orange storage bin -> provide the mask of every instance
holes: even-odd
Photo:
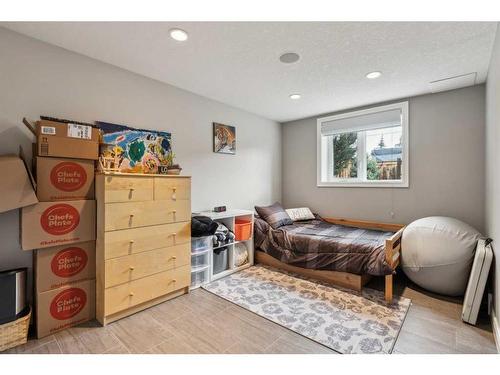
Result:
[[[235,226],[234,230],[235,238],[237,241],[241,241],[250,239],[252,234],[252,222],[247,220],[237,219],[235,221]]]

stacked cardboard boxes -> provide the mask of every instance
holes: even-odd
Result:
[[[35,250],[35,259],[36,325],[39,338],[91,319],[95,317],[95,229],[96,207],[94,196],[94,162],[98,157],[99,134],[97,129],[87,125],[41,120],[32,129],[38,142],[33,147],[37,197],[40,203],[22,209],[21,241],[23,250]]]

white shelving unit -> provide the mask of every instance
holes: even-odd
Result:
[[[211,241],[193,237],[192,242],[193,246],[192,259],[192,282],[191,289],[194,289],[204,284],[221,278],[249,267],[254,264],[254,244],[253,240],[254,220],[254,215],[253,211],[247,210],[238,210],[234,209],[219,213],[209,211],[193,213],[194,217],[200,215],[209,217],[213,220],[223,224],[234,234],[235,222],[238,218],[252,223],[252,232],[248,240],[234,242],[215,247],[213,246]],[[228,250],[228,265],[227,269],[214,274],[213,263],[213,251],[226,246]],[[244,243],[248,252],[248,259],[246,263],[240,266],[236,266],[234,260],[234,248],[237,243]],[[197,259],[205,257],[203,260]],[[197,246],[197,250],[193,249]]]

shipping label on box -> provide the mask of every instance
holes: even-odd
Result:
[[[72,284],[78,281],[95,278],[95,241],[88,241],[86,242],[60,246],[37,250],[35,256],[35,265],[36,289],[37,293],[43,292],[63,286]]]
[[[36,157],[36,164],[37,188],[37,196],[40,201],[77,200],[94,199],[94,162],[91,160],[82,160],[72,159]]]
[[[95,280],[86,280],[67,286],[36,294],[36,315],[37,337],[41,338],[70,327],[95,318]]]
[[[91,140],[97,142],[99,141],[99,130],[96,128],[89,125],[54,121],[46,120],[41,120],[36,122],[36,127],[35,131],[37,136],[44,135],[55,137],[68,138],[76,138],[86,140]]]
[[[87,125],[77,124],[68,123],[67,126],[67,136],[73,138],[77,138],[91,140],[92,138],[92,127]]]
[[[40,126],[40,132],[41,134],[50,135],[56,135],[56,128],[52,126]]]
[[[21,220],[21,244],[23,250],[29,250],[50,247],[54,246],[95,240],[95,225],[96,205],[94,200],[80,200],[78,201],[42,202],[22,209]]]

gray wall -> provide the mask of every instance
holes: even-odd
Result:
[[[99,120],[146,128],[172,131],[173,147],[184,174],[192,176],[192,210],[207,209],[217,205],[226,205],[231,208],[253,208],[254,204],[269,204],[281,197],[281,124],[223,104],[129,72],[4,29],[0,29],[0,154],[17,153],[19,144],[30,153],[32,138],[21,122],[24,115],[35,120],[40,114],[86,121]],[[31,252],[21,252],[18,241],[19,228],[17,211],[0,214],[0,269],[31,265]],[[236,126],[237,142],[237,154],[233,156],[212,153],[212,125],[213,121]],[[235,90],[243,89],[235,86]]]
[[[433,215],[445,215],[460,219],[474,226],[480,231],[484,230],[484,151],[485,95],[484,84],[452,91],[409,98],[410,164],[409,188],[362,188],[316,187],[316,120],[323,115],[283,124],[282,135],[283,159],[283,189],[282,193],[283,203],[286,207],[307,206],[324,216],[328,216],[402,223],[408,223],[418,218]]]
[[[498,274],[500,265],[500,256],[498,252],[500,248],[500,157],[500,27],[497,33],[489,69],[486,87],[486,192],[486,234],[494,239],[493,246],[495,254],[495,274],[494,278],[495,294],[495,310],[497,322],[500,322],[500,279]]]

